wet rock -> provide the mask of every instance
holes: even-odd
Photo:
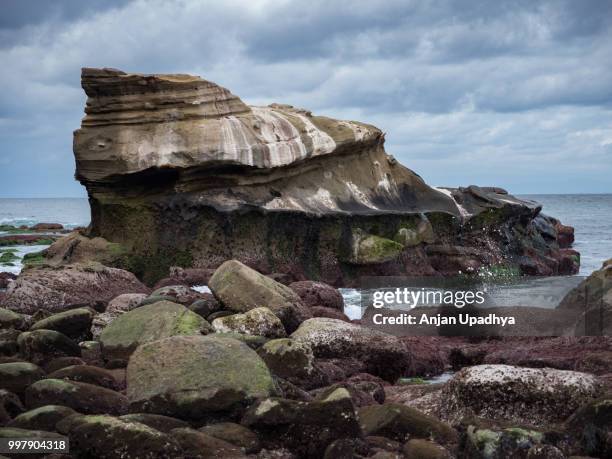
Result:
[[[158,289],[164,287],[176,285],[195,286],[203,286],[208,284],[210,278],[214,272],[214,269],[198,268],[186,268],[174,266],[169,268],[169,277],[160,280],[155,284],[154,289]]]
[[[347,322],[351,321],[342,311],[325,307],[319,306],[310,307],[311,314],[315,317],[323,317],[341,320]]]
[[[449,451],[442,446],[430,441],[423,439],[410,439],[403,447],[402,451],[407,458],[420,459],[451,459],[452,457]]]
[[[107,414],[118,415],[127,413],[127,398],[120,393],[91,384],[57,379],[43,379],[29,386],[25,392],[25,405],[30,409],[48,405],[58,405],[70,407],[78,412],[86,414]]]
[[[311,402],[303,402],[274,398],[263,399],[249,408],[242,420],[242,424],[252,428],[259,436],[264,446],[268,448],[286,447],[295,452],[301,457],[320,457],[321,452],[333,441],[343,438],[358,438],[362,435],[352,401],[348,392],[344,389],[337,389],[324,399]]]
[[[79,357],[73,357],[60,357],[53,359],[44,365],[45,371],[49,374],[62,368],[63,368],[75,365],[84,365],[87,363]]]
[[[17,362],[13,363],[4,363],[0,364],[0,389],[4,389],[19,395],[23,395],[25,388],[37,381],[45,377],[44,371],[39,367],[31,363],[23,362]]]
[[[171,297],[173,302],[188,306],[201,298],[202,294],[184,285],[172,285],[159,288],[151,293],[151,296]]]
[[[235,314],[214,319],[211,325],[216,332],[227,333],[237,333],[251,335],[262,336],[270,338],[281,338],[286,336],[286,332],[284,327],[279,318],[273,314],[271,310],[265,307],[258,307],[241,314]]]
[[[275,381],[280,390],[280,396],[285,399],[301,401],[313,401],[314,397],[306,391],[294,384],[288,381],[281,378],[276,377]]]
[[[433,417],[407,406],[396,404],[384,404],[382,405],[371,405],[360,408],[358,412],[361,426],[365,435],[376,435],[390,438],[402,442],[409,438],[433,439],[442,444],[453,444],[458,442],[458,433],[448,425]]]
[[[59,332],[51,330],[33,330],[35,331],[25,332],[20,334],[17,341],[20,355],[27,360],[37,364],[43,364],[54,358],[71,356],[72,357],[77,357],[81,355],[81,351],[78,345],[68,337]]]
[[[206,320],[179,304],[163,301],[148,305],[142,306],[124,314],[119,317],[103,330],[100,336],[100,341],[104,358],[108,361],[115,360],[127,361],[129,357],[139,345],[176,335],[199,335],[211,331],[211,327]]]
[[[301,381],[310,377],[315,370],[314,365],[314,356],[310,347],[306,344],[286,338],[269,341],[259,348],[258,353],[271,371],[277,376],[299,385]]]
[[[465,445],[464,454],[468,457],[473,457],[486,459],[517,458],[526,458],[529,452],[533,447],[541,444],[543,440],[543,434],[537,431],[520,428],[509,428],[501,430],[481,429],[470,425],[467,429],[467,440]]]
[[[336,389],[341,387],[346,389],[349,393],[356,407],[361,407],[376,404],[382,404],[385,400],[385,392],[382,380],[373,376],[365,374],[359,374],[353,376],[345,381],[331,385],[331,386],[314,390],[310,392],[318,398],[324,397]]]
[[[608,457],[612,456],[612,442],[610,436],[610,432],[612,432],[612,397],[604,396],[591,402],[578,409],[568,420],[566,424],[568,429],[577,439],[583,450],[588,454],[595,457]]]
[[[527,459],[565,459],[566,455],[558,448],[552,445],[534,445],[528,450],[527,455]]]
[[[2,306],[14,311],[27,314],[32,314],[39,310],[58,312],[85,306],[98,310],[102,310],[110,300],[123,293],[147,293],[148,289],[130,272],[114,268],[109,268],[97,263],[71,265],[60,268],[40,267],[24,270],[20,275],[8,288]]]
[[[301,322],[310,317],[310,313],[302,303],[298,295],[288,287],[265,276],[235,260],[229,260],[221,265],[214,273],[209,282],[209,287],[217,299],[228,309],[240,313],[262,306],[269,308],[282,322],[287,332],[291,332],[297,328]]]
[[[361,326],[333,319],[323,318],[314,318],[306,321],[291,335],[292,339],[310,345],[316,357],[337,358],[352,357],[364,363],[366,372],[379,376],[388,381],[392,382],[404,374],[410,364],[410,354],[400,340],[393,336]]]
[[[60,369],[49,374],[48,377],[52,379],[62,379],[91,384],[116,391],[123,389],[110,370],[88,365],[75,365]]]
[[[182,450],[178,443],[170,436],[140,423],[127,421],[104,415],[75,416],[64,420],[60,424],[64,423],[67,429],[65,433],[70,437],[70,448],[81,457],[93,457],[103,459],[117,459],[121,458],[140,459],[158,458],[163,459],[175,459],[182,456]]]
[[[68,407],[57,405],[46,405],[33,409],[20,414],[11,421],[8,425],[10,427],[32,430],[40,430],[52,432],[56,430],[56,424],[64,418],[77,414],[77,412]]]
[[[117,296],[109,302],[104,312],[96,315],[92,321],[91,331],[93,339],[98,339],[101,332],[107,326],[115,319],[122,314],[138,307],[147,296],[145,293],[128,293]]]
[[[18,277],[14,274],[6,272],[0,272],[0,290],[8,288],[9,284],[17,278]]]
[[[261,448],[260,442],[256,434],[251,430],[239,424],[228,422],[212,424],[202,427],[199,431],[234,445],[240,448],[247,453],[257,453]]]
[[[19,330],[11,329],[0,329],[0,356],[12,356],[18,353],[18,338],[21,333]]]
[[[379,264],[390,261],[398,257],[402,253],[404,246],[398,242],[376,235],[366,233],[362,231],[353,231],[351,246],[347,255],[344,260],[349,263],[357,265],[368,265]]]
[[[189,307],[189,309],[203,317],[206,318],[212,314],[221,310],[222,306],[220,302],[213,295],[209,293],[201,293],[201,298],[192,303]]]
[[[289,287],[298,294],[304,304],[310,307],[319,306],[343,311],[344,307],[344,301],[340,292],[335,288],[322,282],[308,281],[300,281],[289,284]]]
[[[88,339],[90,335],[90,328],[95,312],[89,308],[79,308],[55,314],[36,322],[31,326],[30,330],[37,330],[44,329],[57,331],[73,339],[82,341]]]
[[[206,336],[177,336],[141,345],[134,353],[130,359],[127,371],[127,393],[131,406],[131,410],[174,416],[184,419],[198,419],[212,416],[220,412],[229,417],[240,413],[247,404],[258,398],[273,395],[276,390],[273,380],[265,364],[259,357],[256,352],[243,343],[230,338],[210,335]]]
[[[0,426],[4,426],[8,423],[14,418],[25,411],[25,409],[21,401],[17,395],[4,389],[0,389]]]
[[[27,317],[23,315],[7,309],[0,308],[0,328],[6,329],[8,328],[12,328],[20,330],[25,330],[28,325],[28,321]]]
[[[216,332],[215,336],[219,337],[223,337],[230,338],[237,340],[244,343],[252,349],[256,350],[269,341],[271,340],[266,337],[253,335],[249,335],[238,333],[226,333]]]
[[[185,455],[190,458],[199,459],[214,459],[218,458],[237,459],[246,458],[241,449],[230,443],[203,432],[188,428],[173,429],[170,434],[181,447]]]
[[[601,387],[595,376],[585,373],[557,370],[547,368],[541,369],[524,368],[505,365],[480,365],[463,369],[450,380],[443,391],[441,413],[444,418],[455,421],[470,413],[488,419],[504,419],[510,422],[539,426],[564,420],[578,408],[599,395]]]
[[[364,439],[358,438],[341,438],[330,443],[326,449],[323,458],[326,459],[348,459],[367,457],[371,451],[371,449]]]
[[[147,413],[131,413],[118,418],[124,421],[141,423],[161,432],[168,433],[173,429],[189,427],[189,423],[172,417]]]

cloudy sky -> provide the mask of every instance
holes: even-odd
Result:
[[[374,123],[387,133],[387,150],[434,185],[497,185],[516,193],[612,193],[612,0],[556,1],[433,1],[233,0],[213,1],[193,0],[1,0],[0,9],[0,197],[85,196],[83,189],[73,178],[72,131],[79,126],[85,100],[79,81],[81,67],[113,67],[128,71],[152,73],[194,73],[221,84],[252,105],[282,102],[311,109],[314,113]]]

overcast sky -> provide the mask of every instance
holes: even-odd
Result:
[[[85,196],[84,190],[73,178],[72,131],[79,127],[85,100],[79,81],[81,67],[113,67],[127,71],[153,73],[194,73],[225,86],[249,104],[287,103],[307,108],[316,113],[375,124],[387,133],[387,150],[433,185],[497,185],[516,193],[612,193],[612,0],[554,1],[390,1],[308,1],[94,0],[1,0],[0,7],[0,197]]]

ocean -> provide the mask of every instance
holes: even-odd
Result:
[[[491,287],[494,296],[499,299],[499,304],[509,306],[522,303],[527,296],[532,299],[536,296],[541,298],[542,307],[554,307],[559,297],[579,283],[581,276],[587,276],[593,271],[601,267],[602,262],[612,257],[612,194],[586,194],[582,195],[524,195],[519,197],[536,201],[543,205],[543,212],[557,218],[562,222],[575,228],[575,241],[574,248],[581,253],[581,267],[579,275],[571,278],[533,278],[507,285]],[[88,199],[80,198],[10,199],[0,197],[0,225],[7,224],[16,226],[31,225],[42,222],[53,223],[60,223],[69,228],[88,225],[90,218]],[[352,318],[361,317],[360,292],[353,289],[341,289],[346,303],[346,313]],[[31,252],[42,250],[45,246],[16,247],[18,256]],[[0,266],[0,271],[19,272],[22,265],[18,262],[11,266]]]

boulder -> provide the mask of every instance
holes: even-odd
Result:
[[[288,332],[295,330],[301,322],[310,317],[308,310],[302,303],[300,298],[292,289],[261,274],[236,260],[229,260],[221,265],[215,272],[209,282],[209,287],[217,299],[228,309],[240,313],[263,306],[271,310],[282,322]]]
[[[127,361],[129,357],[139,345],[177,335],[196,335],[208,333],[212,329],[206,320],[179,304],[162,301],[150,305],[142,306],[120,316],[100,333],[100,341],[104,358],[108,361],[114,360]]]
[[[36,322],[31,326],[30,330],[37,330],[41,329],[54,330],[62,333],[70,338],[77,340],[86,340],[90,335],[90,328],[95,312],[89,308],[77,308],[52,315]]]
[[[86,365],[85,361],[79,357],[59,357],[51,360],[43,365],[46,372],[49,374],[62,368],[63,368],[75,365]]]
[[[49,374],[48,377],[52,379],[63,379],[71,381],[82,382],[95,385],[117,391],[122,389],[121,385],[110,370],[88,365],[74,365],[59,369]]]
[[[306,344],[286,338],[269,341],[258,349],[258,353],[268,367],[276,376],[296,383],[304,380],[310,377],[315,370],[314,365],[314,356],[310,347]]]
[[[211,417],[220,412],[229,417],[236,416],[253,400],[275,394],[276,388],[268,369],[256,352],[243,343],[231,338],[212,336],[176,336],[140,345],[130,359],[127,371],[127,393],[132,411],[139,411],[172,416],[184,419],[198,419]]]
[[[145,293],[128,293],[117,296],[109,302],[104,312],[96,315],[92,321],[91,331],[93,339],[98,339],[101,332],[107,326],[116,318],[122,314],[138,307],[147,296]]]
[[[261,448],[260,442],[256,434],[251,430],[239,424],[228,422],[224,422],[220,423],[210,424],[199,429],[199,431],[229,443],[238,447],[247,453],[257,453]]]
[[[172,436],[181,447],[185,455],[190,458],[207,459],[246,459],[246,455],[243,454],[241,448],[223,440],[203,432],[189,428],[179,428],[171,431]]]
[[[344,438],[360,438],[362,434],[354,407],[349,394],[345,389],[337,389],[323,399],[310,402],[304,402],[275,398],[267,398],[257,402],[246,412],[242,420],[242,424],[248,426],[258,434],[264,446],[268,448],[288,447],[292,451],[297,453],[299,457],[318,458],[328,445],[336,440]]]
[[[18,353],[18,338],[21,333],[19,330],[11,329],[4,329],[0,328],[0,356],[12,356]]]
[[[322,282],[308,281],[299,281],[289,284],[289,287],[298,294],[304,304],[310,307],[319,306],[344,311],[344,301],[340,292],[335,288]]]
[[[383,378],[388,381],[393,382],[403,375],[410,366],[411,357],[409,351],[398,338],[369,328],[335,319],[323,318],[313,318],[302,323],[298,329],[291,335],[292,339],[310,345],[316,357],[331,358],[344,358],[349,356],[363,362],[366,372]]]
[[[361,407],[376,404],[380,404],[384,403],[386,396],[383,381],[378,378],[371,375],[363,374],[357,374],[344,381],[334,384],[328,387],[318,389],[311,391],[311,394],[316,395],[317,398],[320,398],[340,387],[345,388],[349,393],[356,407]]]
[[[348,316],[340,310],[319,306],[313,306],[309,308],[313,317],[322,317],[336,319],[341,320],[347,322],[351,322]]]
[[[4,363],[0,364],[0,388],[17,394],[22,395],[26,387],[45,377],[44,371],[36,365],[26,362],[15,362],[13,363]]]
[[[609,436],[612,431],[612,398],[608,395],[594,400],[578,409],[566,422],[567,431],[572,433],[577,440],[582,449],[591,456],[598,457],[608,457],[612,456],[612,438]]]
[[[428,440],[415,438],[408,441],[403,447],[402,451],[407,458],[418,459],[451,459],[452,457],[449,451],[442,446]]]
[[[374,265],[384,263],[398,258],[404,249],[403,245],[390,239],[385,238],[380,236],[359,231],[354,231],[350,249],[344,261],[357,265]]]
[[[479,365],[462,369],[448,383],[441,395],[441,413],[444,418],[455,422],[467,415],[473,414],[488,419],[502,419],[519,424],[531,425],[535,427],[563,421],[578,408],[600,395],[601,387],[595,376],[579,372],[558,370],[547,368],[537,369],[516,367],[507,365]]]
[[[42,364],[54,358],[61,357],[77,357],[81,355],[81,351],[78,345],[71,339],[59,332],[51,330],[44,330],[40,329],[20,334],[17,341],[20,355],[27,360],[37,364]]]
[[[192,303],[189,307],[189,309],[203,317],[206,318],[212,314],[221,310],[222,306],[220,302],[210,293],[201,293],[201,298]]]
[[[25,411],[25,409],[19,397],[15,394],[4,389],[0,389],[0,426],[4,426],[8,423],[14,418]]]
[[[190,305],[202,297],[202,294],[195,290],[194,290],[187,286],[183,285],[171,285],[169,286],[161,287],[152,292],[151,296],[169,297],[173,299],[171,301],[187,306]]]
[[[266,307],[258,307],[241,314],[235,314],[214,319],[211,325],[216,332],[227,333],[237,333],[251,335],[262,336],[270,338],[281,338],[286,336],[286,332],[279,318],[275,315]]]
[[[56,424],[64,418],[77,414],[74,410],[66,406],[54,405],[45,405],[20,414],[13,419],[8,425],[10,427],[31,430],[39,430],[52,432],[56,430]]]
[[[148,288],[141,283],[132,273],[120,269],[110,268],[97,263],[68,265],[60,268],[40,267],[24,270],[15,281],[9,285],[2,306],[14,311],[27,314],[32,314],[39,310],[48,311],[54,313],[85,306],[98,310],[102,310],[110,300],[123,293],[148,293]]]
[[[93,457],[103,459],[116,459],[120,458],[141,459],[157,458],[164,459],[173,459],[182,457],[182,450],[177,441],[167,434],[158,431],[138,422],[128,421],[104,415],[89,415],[87,416],[75,416],[64,420],[60,424],[65,423],[65,433],[70,437],[70,449],[80,457]]]
[[[11,328],[15,329],[22,330],[26,329],[28,321],[27,317],[23,315],[7,309],[0,308],[0,328],[6,329],[7,328]]]
[[[172,430],[178,428],[185,428],[190,426],[187,422],[174,418],[166,416],[147,413],[131,413],[118,418],[124,421],[141,423],[161,432],[168,433]]]
[[[25,404],[30,409],[48,405],[57,405],[66,406],[84,414],[105,414],[118,415],[126,413],[128,405],[126,397],[120,393],[91,384],[65,380],[53,379],[43,379],[29,386],[25,392]]]
[[[10,283],[14,281],[17,277],[15,274],[7,272],[0,272],[0,290],[5,289],[9,286]]]
[[[542,445],[544,439],[544,435],[538,431],[516,427],[503,429],[491,429],[481,428],[471,425],[467,427],[466,438],[464,453],[467,457],[498,458],[527,458],[531,450],[535,454],[535,448]],[[554,459],[554,455],[549,459]]]
[[[458,442],[458,433],[447,424],[431,416],[425,414],[411,407],[399,404],[390,403],[379,405],[371,405],[360,408],[358,412],[360,425],[365,435],[371,435],[382,436],[402,442],[410,438],[432,439],[441,444],[454,444]]]

